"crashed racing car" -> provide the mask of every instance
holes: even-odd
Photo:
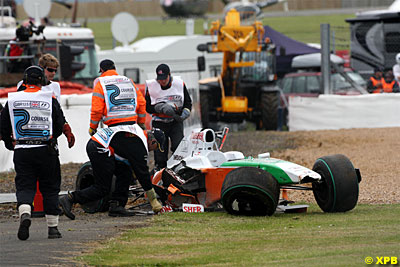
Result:
[[[221,152],[221,151],[229,130],[225,127],[224,131],[215,132],[211,129],[197,129],[183,139],[175,152],[168,161],[167,168],[160,170],[153,175],[152,180],[153,185],[160,199],[166,207],[170,207],[174,210],[182,210],[182,204],[201,204],[205,210],[217,210],[222,207],[229,213],[235,215],[250,215],[261,216],[274,214],[278,206],[281,189],[302,190],[312,190],[317,203],[324,212],[343,212],[351,210],[357,205],[359,190],[358,184],[361,180],[360,170],[354,168],[350,160],[345,156],[340,154],[325,156],[317,159],[312,170],[294,163],[270,157],[269,153],[260,154],[256,157],[245,157],[242,152],[236,151]],[[86,168],[82,167],[77,183],[78,188],[88,181],[82,173],[90,174],[90,163],[86,163]],[[85,207],[87,211],[94,208],[97,212],[101,203],[97,202],[90,206]]]

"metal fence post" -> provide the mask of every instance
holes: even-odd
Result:
[[[331,89],[330,72],[331,74],[330,59],[330,25],[328,24],[322,24],[320,25],[321,45],[321,65],[322,83],[322,87],[325,95],[326,94],[330,94],[331,92],[330,87]]]

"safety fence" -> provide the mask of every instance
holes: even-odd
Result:
[[[289,121],[288,123],[290,131],[325,130],[331,130],[355,128],[372,128],[395,127],[400,127],[400,119],[398,115],[400,112],[400,93],[387,93],[383,94],[372,94],[352,96],[332,95],[321,95],[317,98],[305,97],[293,97],[289,98]]]

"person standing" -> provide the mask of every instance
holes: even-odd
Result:
[[[137,157],[141,154],[136,151],[139,141],[136,135],[131,132],[130,126],[137,124],[143,129],[145,128],[146,106],[145,99],[141,93],[130,79],[117,73],[114,62],[108,58],[100,62],[100,68],[101,76],[94,81],[94,87],[92,97],[91,116],[90,121],[89,134],[93,135],[96,133],[100,120],[110,128],[118,127],[118,132],[113,136],[111,146],[116,154],[126,159],[134,170],[136,175],[139,176],[136,172],[146,172],[147,164],[147,153],[146,156],[146,167],[142,166],[136,166],[138,161]],[[154,201],[156,194],[151,184],[150,175],[143,175],[139,181],[148,196],[154,212],[160,211],[162,207],[158,201]]]
[[[45,54],[39,58],[39,65],[44,71],[47,81],[46,85],[42,86],[42,91],[49,91],[53,93],[53,94],[61,106],[61,88],[58,82],[53,81],[59,66],[59,62],[56,57],[50,54]],[[63,134],[66,136],[69,148],[73,147],[75,143],[75,137],[72,132],[70,125],[66,122],[63,127]],[[18,91],[25,90],[26,86],[22,80],[17,84]]]
[[[157,78],[155,79],[146,81],[146,92],[145,96],[146,102],[146,111],[152,115],[152,127],[159,128],[165,133],[166,141],[161,150],[154,152],[155,168],[158,170],[166,167],[168,158],[169,148],[169,138],[171,141],[171,149],[172,153],[175,151],[184,136],[184,132],[183,121],[190,117],[192,105],[192,101],[185,84],[181,78],[176,76],[171,76],[169,66],[165,64],[160,64],[156,69]]]
[[[374,71],[374,75],[370,77],[367,83],[367,89],[369,93],[372,93],[379,92],[382,90],[382,86],[383,72],[380,68],[375,68]]]
[[[90,123],[89,134],[93,136],[101,120],[109,127],[120,125],[131,125],[138,123],[141,128],[145,129],[146,110],[145,109],[145,100],[142,94],[130,78],[117,74],[114,62],[112,60],[106,59],[100,62],[100,70],[101,76],[97,78],[94,82],[92,98],[91,114]]]
[[[109,216],[118,217],[126,217],[135,215],[135,213],[124,208],[128,200],[129,186],[132,179],[132,170],[146,192],[149,201],[153,209],[160,204],[157,199],[151,183],[147,162],[148,151],[154,150],[160,147],[164,141],[165,137],[161,130],[155,129],[151,131],[144,131],[136,124],[133,125],[121,126],[99,129],[88,142],[86,149],[92,165],[94,180],[94,184],[82,190],[71,192],[64,196],[60,197],[60,203],[63,210],[67,217],[73,220],[75,217],[71,210],[74,203],[84,204],[101,199],[110,193],[113,175],[116,174],[115,189],[111,194],[110,201]],[[126,159],[114,153],[114,151],[122,151],[124,156],[132,159],[126,163]],[[121,138],[114,139],[113,137],[120,134],[125,135],[130,135],[129,139]],[[133,153],[125,151],[125,146],[130,148]]]
[[[394,65],[392,69],[394,77],[400,87],[400,53],[398,53],[395,58],[397,64]]]
[[[1,114],[1,134],[7,149],[15,151],[13,159],[16,175],[15,179],[17,204],[20,220],[20,224],[17,235],[20,240],[25,240],[29,238],[29,228],[31,224],[30,220],[33,202],[36,191],[37,180],[43,197],[44,210],[48,228],[48,238],[61,238],[62,236],[57,227],[60,213],[58,198],[61,181],[60,163],[58,156],[57,138],[62,134],[62,130],[65,120],[58,101],[53,97],[51,92],[42,91],[41,87],[47,82],[42,68],[34,65],[25,69],[24,78],[27,88],[23,91],[8,94],[8,100]]]
[[[31,33],[29,28],[22,25],[19,25],[16,29],[15,33],[16,37],[10,41],[5,50],[5,55],[11,57],[7,62],[7,68],[8,72],[13,73],[22,73],[25,69],[33,64],[33,59],[32,53],[31,48],[28,42]],[[28,57],[24,58],[24,56],[32,56],[32,57]]]
[[[391,70],[389,70],[384,74],[384,78],[382,78],[382,93],[395,93],[399,92],[399,86],[395,79]]]

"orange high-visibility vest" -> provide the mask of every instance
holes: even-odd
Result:
[[[383,92],[389,93],[393,92],[393,88],[395,84],[396,81],[394,79],[392,82],[388,83],[385,81],[386,80],[382,78],[382,86]]]

